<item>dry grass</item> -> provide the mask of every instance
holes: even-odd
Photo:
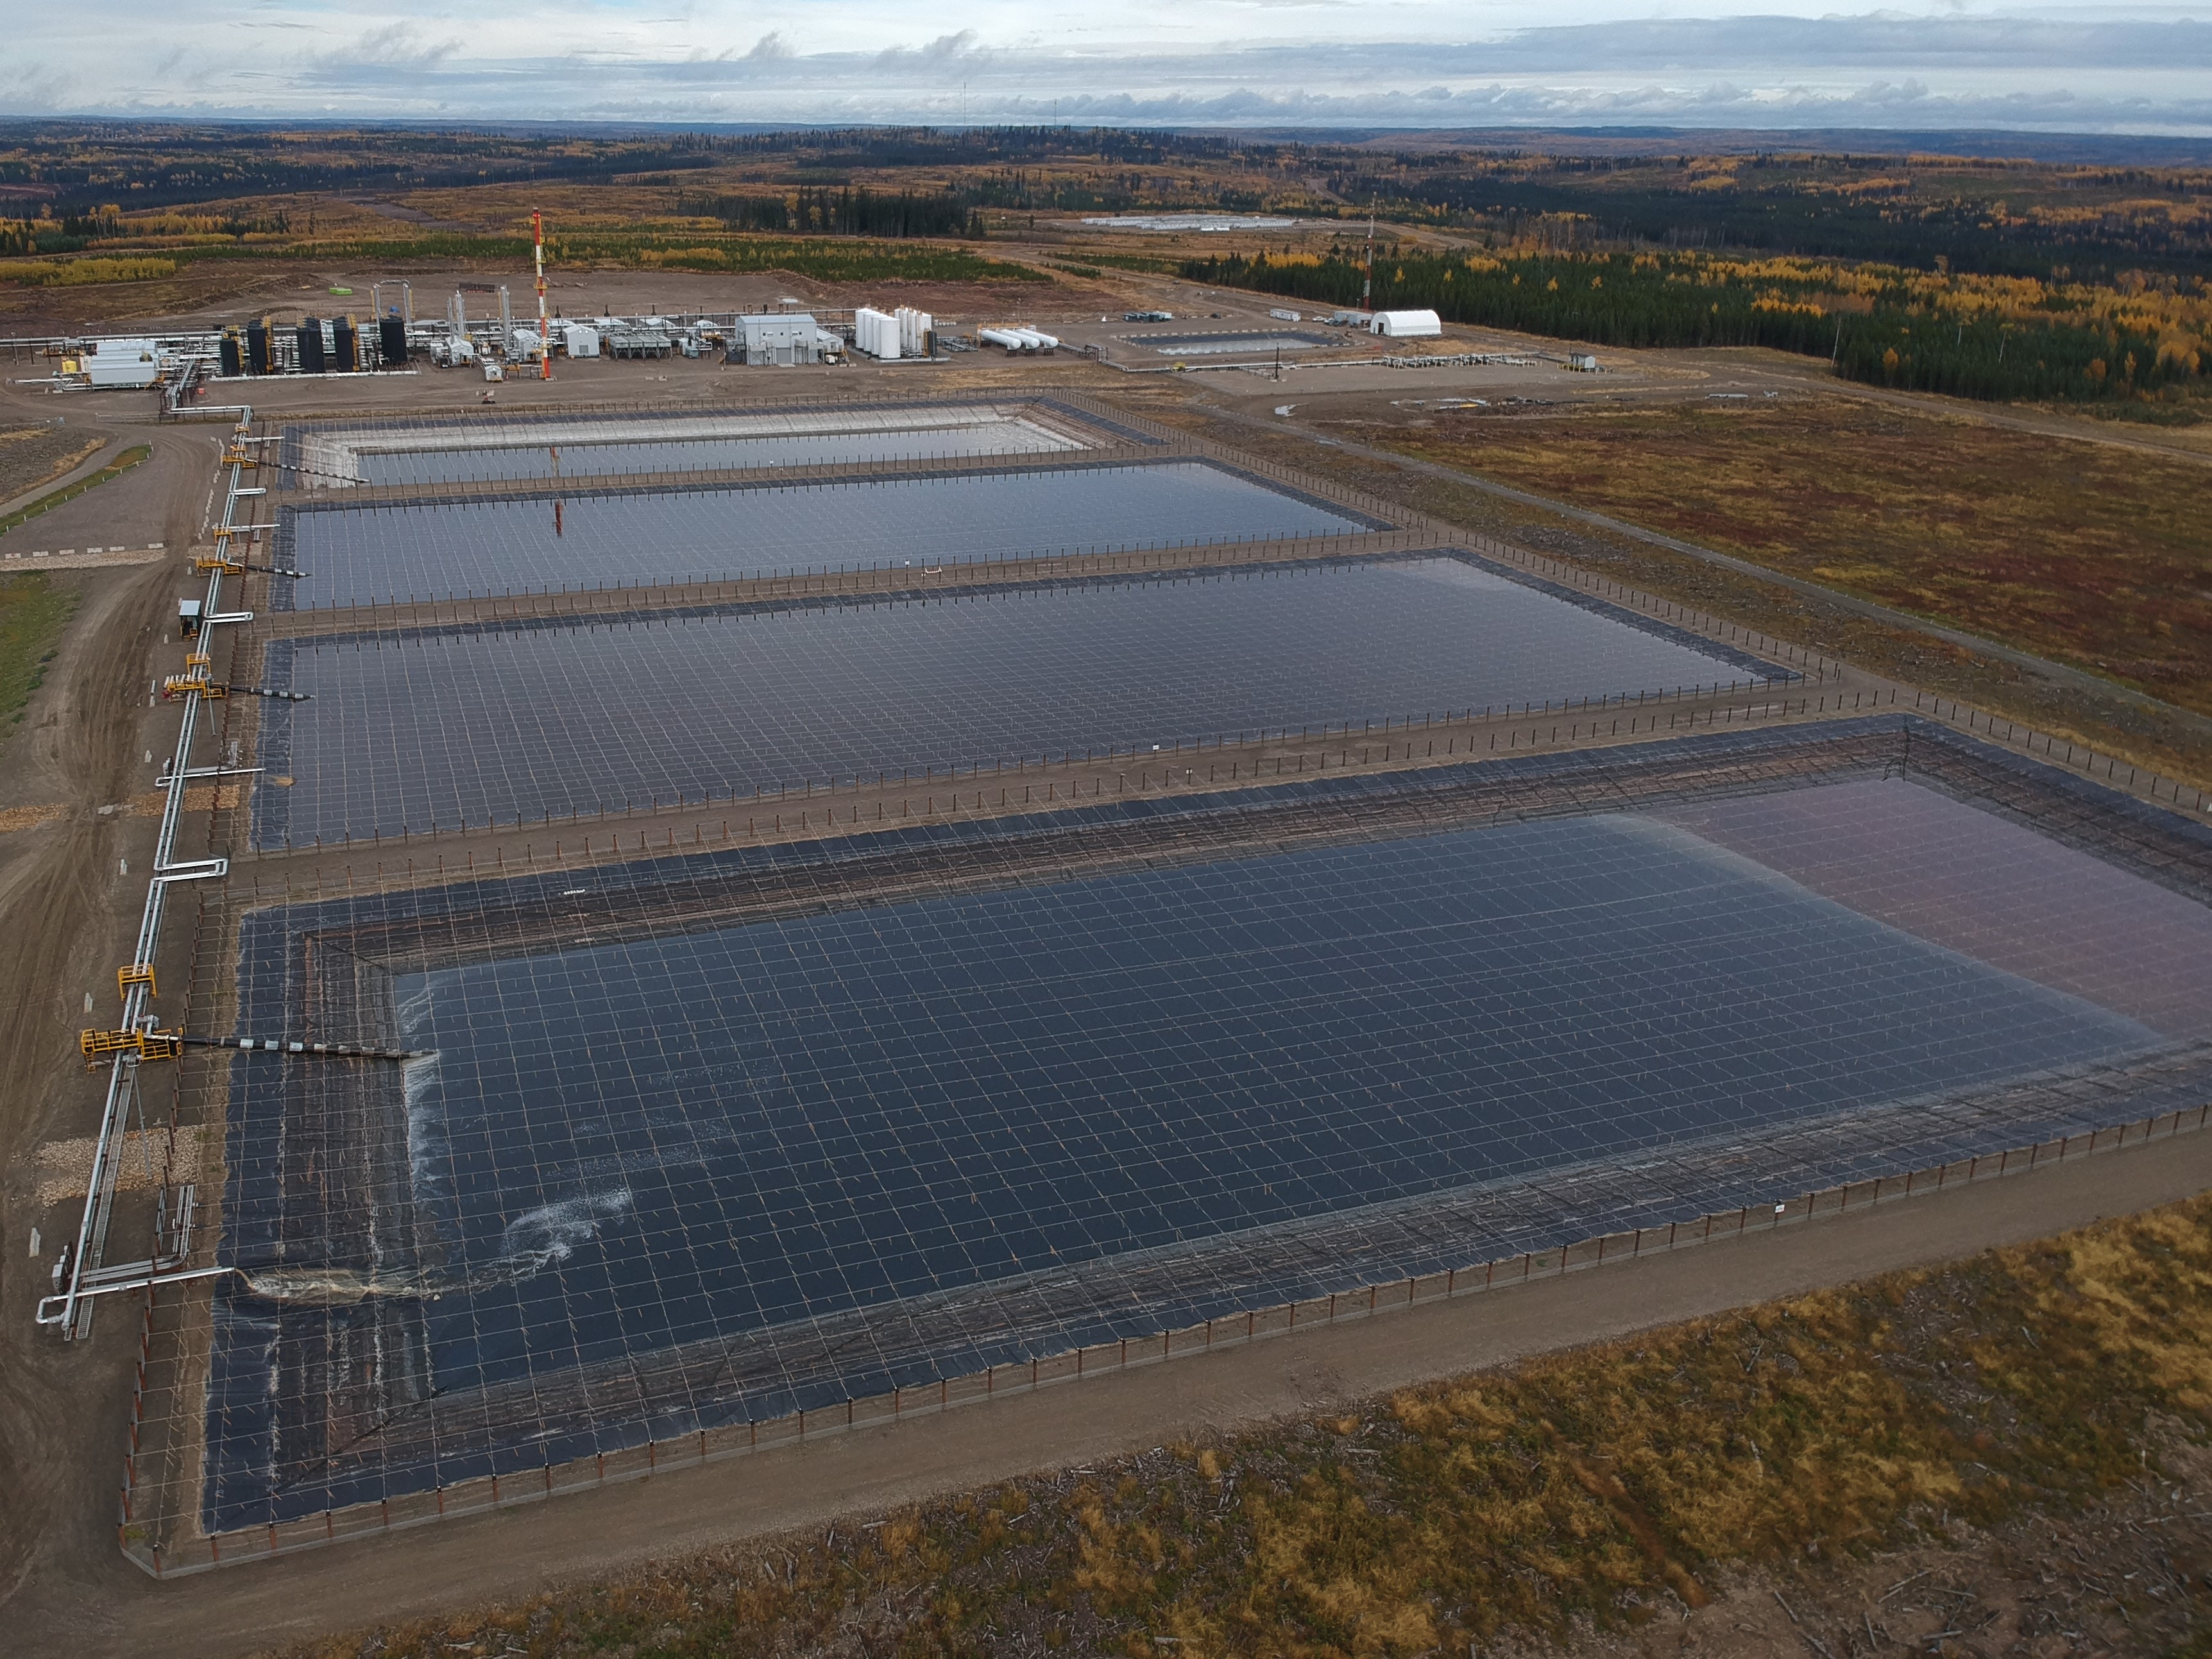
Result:
[[[2212,532],[2200,507],[2209,483],[2201,465],[1836,398],[1810,398],[1740,406],[1442,415],[1430,427],[1362,428],[1358,435],[1702,544],[2116,678],[2185,707],[2212,713]]]
[[[2159,1447],[2200,1443],[2212,1421],[2212,1200],[2200,1200],[1942,1270],[1907,1273],[1393,1396],[1352,1417],[1285,1425],[1206,1446],[1182,1446],[796,1538],[750,1544],[511,1607],[299,1650],[322,1656],[438,1653],[441,1643],[497,1640],[478,1650],[538,1655],[959,1654],[1054,1650],[1154,1655],[1382,1656],[1635,1627],[1665,1608],[1695,1607],[1739,1566],[1948,1541],[1956,1527],[2077,1510],[2158,1464]]]
[[[98,451],[107,440],[82,428],[44,422],[0,430],[0,501],[9,500],[59,477]]]

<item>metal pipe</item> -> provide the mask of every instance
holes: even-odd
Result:
[[[86,1330],[76,1329],[86,1293],[83,1282],[104,1249],[121,1130],[137,1091],[138,1060],[135,1054],[119,1054],[112,1060],[107,1091],[88,1176],[86,1200],[70,1264],[69,1282],[62,1294],[40,1300],[34,1316],[36,1323],[61,1325],[68,1337],[89,1334],[89,1307],[82,1308]],[[168,885],[173,881],[219,878],[228,872],[228,859],[175,860],[175,842],[184,804],[202,697],[198,690],[185,690],[177,743],[170,766],[154,860],[132,961],[143,963],[155,961]],[[152,1029],[149,987],[135,980],[125,988],[122,1030]],[[210,571],[203,607],[202,641],[209,626],[251,619],[252,612],[221,613],[218,609],[224,573],[219,566]],[[234,522],[246,461],[240,447],[234,445],[229,459],[230,476],[221,524],[226,537],[240,527]],[[235,434],[241,441],[251,429],[252,407],[240,405],[234,411],[240,415]]]

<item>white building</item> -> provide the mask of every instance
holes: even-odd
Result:
[[[92,351],[82,358],[82,368],[91,387],[134,389],[152,386],[161,374],[158,342],[149,338],[134,339],[106,339],[97,342]]]
[[[834,351],[842,343],[819,328],[813,316],[807,313],[749,313],[738,319],[743,360],[746,364],[790,366],[817,363],[827,351]]]
[[[1373,333],[1391,337],[1429,337],[1441,336],[1443,330],[1438,313],[1431,309],[1377,312],[1370,325]]]

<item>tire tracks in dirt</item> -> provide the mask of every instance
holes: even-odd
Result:
[[[72,573],[83,594],[46,683],[0,750],[9,795],[60,803],[59,820],[0,838],[0,1053],[9,1067],[0,1077],[0,1620],[16,1631],[44,1630],[29,1652],[91,1651],[114,1633],[118,1591],[134,1573],[114,1547],[112,1494],[103,1473],[118,1466],[132,1348],[127,1322],[110,1315],[85,1344],[67,1344],[33,1323],[33,1304],[46,1291],[58,1233],[76,1226],[72,1206],[42,1210],[35,1193],[33,1149],[55,1135],[90,1133],[100,1105],[100,1085],[82,1073],[71,1039],[87,990],[95,997],[131,947],[155,826],[126,811],[100,812],[143,789],[143,750],[173,740],[173,714],[147,708],[144,688],[177,583],[173,564],[139,568]],[[203,433],[161,428],[131,440],[155,445],[148,464],[97,493],[105,520],[181,550],[194,539]],[[26,1248],[32,1226],[47,1233],[39,1258]]]

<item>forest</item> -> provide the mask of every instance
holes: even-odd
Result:
[[[2107,401],[2196,390],[2212,350],[2205,337],[2212,310],[2200,284],[2142,289],[2132,295],[2080,286],[2053,289],[2029,281],[1932,280],[1901,268],[1843,267],[1821,262],[1620,252],[1449,255],[1389,246],[1378,250],[1371,269],[1375,308],[1433,307],[1443,319],[1613,347],[1759,346],[1830,359],[1848,379],[1980,399]],[[1186,263],[1182,274],[1196,282],[1249,289],[1339,307],[1358,303],[1367,266],[1359,247],[1340,244],[1324,256],[1228,256]]]
[[[776,234],[875,237],[897,239],[927,237],[982,239],[986,229],[973,204],[958,192],[872,191],[866,188],[801,187],[791,193],[679,198],[678,213],[720,220],[731,230]]]
[[[776,234],[973,236],[988,213],[1073,213],[1176,208],[1291,213],[1322,222],[1365,219],[1468,233],[1496,245],[1585,249],[1601,245],[1865,260],[1917,269],[2103,283],[2130,270],[2212,278],[2212,169],[2147,163],[2059,164],[1941,153],[1742,149],[1714,135],[1664,135],[1617,153],[1583,154],[1574,136],[1528,133],[1506,145],[1437,143],[1425,148],[1340,135],[1286,137],[1074,127],[625,130],[510,126],[459,128],[46,120],[0,122],[0,255],[68,255],[139,234],[147,214],[204,206],[216,232],[240,240],[271,228],[257,200],[318,193],[359,200],[511,185],[580,185],[639,191],[672,186],[691,210],[736,229]]]
[[[1717,157],[1684,154],[1605,158],[1534,155],[1409,156],[1329,174],[1330,191],[1391,221],[1479,228],[1509,244],[1534,237],[1680,248],[1725,248],[1990,274],[2099,281],[2134,268],[2195,277],[2212,276],[2212,173],[2179,168],[2039,167],[1939,156],[1778,155]]]

